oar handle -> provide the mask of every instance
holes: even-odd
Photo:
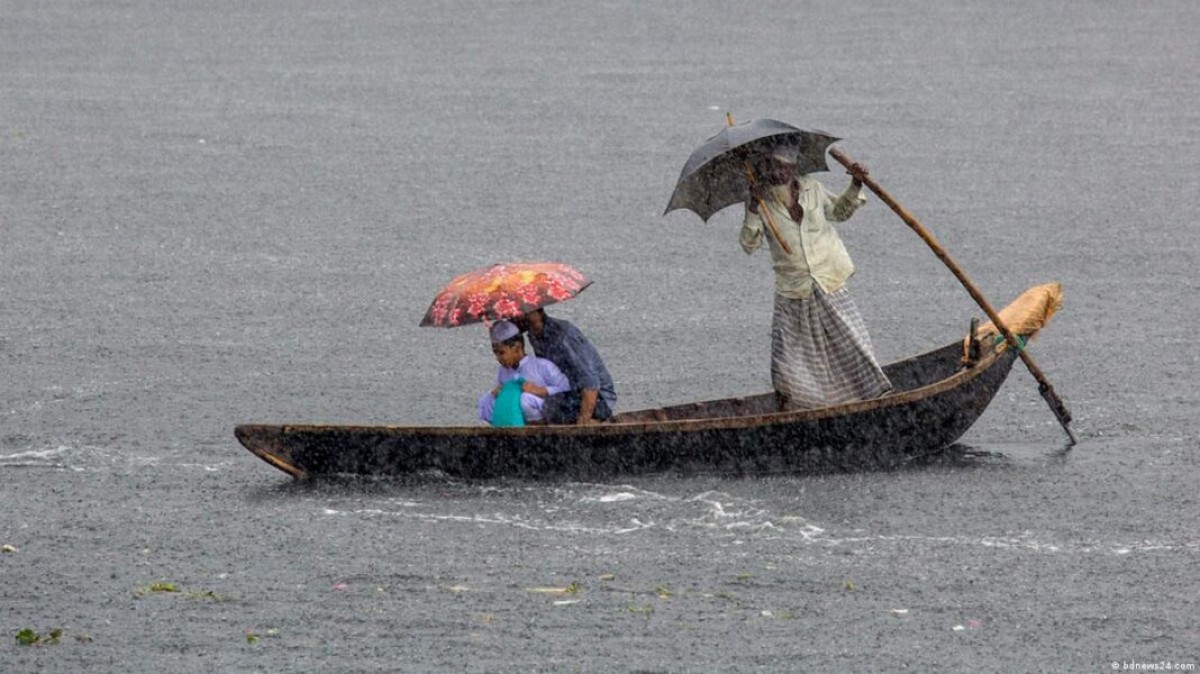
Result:
[[[1020,357],[1039,384],[1039,391],[1050,407],[1073,445],[1078,441],[1070,427],[1071,415],[1064,402],[1055,392],[1053,387],[1025,349],[1018,338],[1006,325],[970,279],[930,232],[910,213],[868,175],[856,176],[924,240],[938,258],[947,266],[989,318]],[[853,160],[838,148],[830,148],[830,155],[849,170],[854,165]]]

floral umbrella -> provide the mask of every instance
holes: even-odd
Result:
[[[493,265],[472,271],[457,277],[439,291],[419,325],[425,327],[455,327],[471,323],[488,322],[512,318],[545,306],[574,297],[591,284],[582,273],[567,265],[559,263],[535,263],[519,262]]]

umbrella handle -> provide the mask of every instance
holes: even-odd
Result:
[[[767,224],[773,236],[783,250],[787,255],[791,255],[792,251],[790,247],[782,237],[763,199],[758,198],[759,212]],[[751,186],[755,185],[754,173],[747,162],[745,168],[747,179]]]
[[[1077,440],[1070,426],[1071,416],[1063,401],[1055,392],[1052,386],[1014,333],[1006,326],[997,313],[949,254],[923,225],[869,176],[863,175],[860,180],[869,188],[897,214],[911,229],[918,234],[950,270],[1018,354],[1038,383],[1040,392],[1069,438],[1069,445],[1075,445]],[[848,169],[852,168],[853,160],[837,148],[830,148],[829,154]]]
[[[758,199],[759,213],[767,224],[773,237],[777,241],[784,252],[788,255],[792,255],[792,251],[790,247],[782,237],[767,208],[764,200],[760,198]],[[743,165],[747,180],[751,190],[752,196],[757,182],[749,161],[744,161]],[[734,122],[732,114],[727,111],[726,116],[728,126],[733,126]]]

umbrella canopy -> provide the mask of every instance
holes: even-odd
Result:
[[[592,283],[582,273],[565,264],[548,262],[536,263],[518,262],[492,265],[460,275],[439,291],[419,325],[423,327],[455,327],[461,325],[512,318],[545,306],[574,297]]]
[[[664,215],[676,209],[688,209],[694,211],[705,221],[718,211],[732,204],[745,202],[749,197],[749,187],[745,173],[745,162],[761,156],[780,146],[797,148],[797,173],[810,173],[829,170],[825,160],[826,148],[839,139],[823,131],[805,130],[774,119],[758,119],[745,123],[728,126],[694,151],[686,162]]]

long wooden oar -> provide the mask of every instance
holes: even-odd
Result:
[[[1039,392],[1045,400],[1068,436],[1070,445],[1075,445],[1077,440],[1070,427],[1071,415],[1064,402],[1055,392],[1053,387],[1016,336],[1003,322],[995,311],[963,271],[927,229],[876,182],[868,176],[862,174],[861,180],[928,244],[937,257],[948,267],[1005,338],[1012,348],[1016,349],[1020,357],[1039,384]],[[853,160],[837,148],[830,148],[830,154],[849,170],[853,165]]]
[[[790,247],[782,237],[769,212],[763,199],[758,198],[759,213],[766,222],[771,231],[773,236],[786,254],[791,255],[792,251]],[[756,190],[756,178],[749,161],[744,161],[743,166],[750,189],[752,197]],[[726,112],[727,126],[734,126],[733,114]]]

